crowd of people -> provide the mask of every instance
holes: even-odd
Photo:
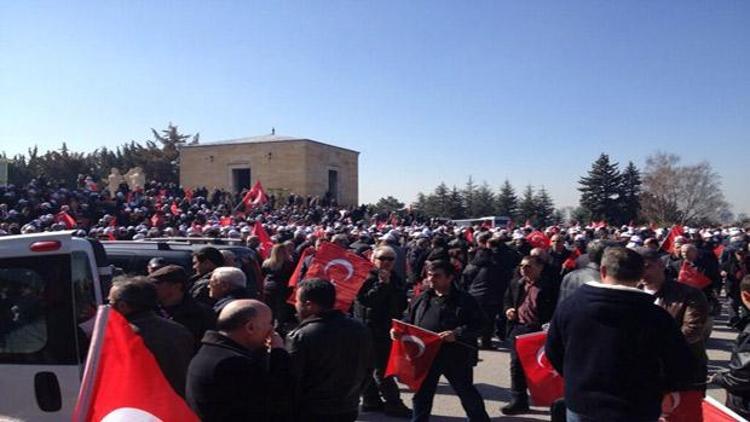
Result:
[[[389,215],[373,213],[364,207],[339,208],[330,198],[305,198],[292,194],[251,208],[242,204],[242,194],[206,189],[185,190],[176,185],[150,182],[141,190],[131,192],[125,184],[115,194],[82,186],[70,190],[37,179],[25,187],[0,187],[0,236],[75,228],[79,236],[113,240],[137,240],[166,237],[224,237],[244,244],[253,251],[251,268],[242,268],[224,251],[208,246],[193,254],[192,269],[153,261],[146,277],[122,276],[114,282],[109,294],[110,305],[128,318],[156,358],[169,382],[203,420],[354,421],[360,411],[428,421],[440,375],[451,383],[470,421],[489,421],[484,401],[473,383],[473,369],[478,361],[478,350],[508,346],[512,355],[509,370],[511,400],[501,411],[509,416],[529,411],[526,377],[513,343],[517,336],[549,329],[547,356],[565,380],[565,397],[552,406],[553,421],[656,421],[661,414],[661,398],[667,391],[704,390],[709,382],[728,389],[727,405],[743,416],[750,417],[750,350],[747,306],[750,302],[749,234],[741,227],[684,228],[681,234],[650,226],[571,225],[544,227],[459,227],[442,220],[421,219],[411,212]],[[396,336],[390,329],[393,318],[436,332],[445,342],[409,408],[402,400],[396,382],[385,374],[389,351]],[[336,288],[329,280],[304,277],[316,252],[327,241],[366,257],[374,265],[347,313],[335,309]],[[730,324],[742,332],[728,370],[708,375],[706,343],[721,307],[720,296],[727,295]],[[699,289],[680,281],[685,267],[709,281]],[[254,228],[259,223],[270,236],[272,247],[264,252]],[[293,289],[289,281],[298,266],[301,282]]]

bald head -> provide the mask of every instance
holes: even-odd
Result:
[[[260,301],[252,299],[244,299],[240,300],[235,300],[226,305],[219,314],[217,321],[217,328],[221,331],[230,332],[238,329],[242,327],[248,322],[260,317],[261,318],[270,315],[271,311],[267,305]]]

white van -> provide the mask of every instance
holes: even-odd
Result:
[[[102,303],[107,287],[102,285],[102,281],[109,283],[111,275],[104,250],[98,242],[72,236],[71,231],[0,237],[0,420],[58,421],[70,419],[76,400],[97,305]]]

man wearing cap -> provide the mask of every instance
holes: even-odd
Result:
[[[142,337],[145,344],[154,356],[163,374],[174,390],[184,398],[187,368],[195,350],[195,343],[189,330],[180,324],[157,315],[155,311],[158,305],[156,289],[145,277],[135,277],[130,279],[123,279],[115,280],[110,290],[108,300],[113,309],[125,317],[137,333]]]
[[[149,279],[156,288],[157,297],[162,309],[168,318],[185,326],[193,335],[198,346],[206,330],[213,329],[215,322],[215,315],[210,308],[195,301],[186,291],[188,280],[188,276],[185,270],[177,265],[168,265],[153,272],[149,275]]]
[[[211,274],[215,268],[225,265],[223,256],[219,250],[213,247],[208,246],[202,248],[193,254],[193,269],[195,274],[190,280],[189,294],[199,302],[212,307],[215,301],[209,297],[208,286]]]

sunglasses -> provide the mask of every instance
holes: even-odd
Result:
[[[395,260],[395,257],[387,256],[380,256],[375,258],[381,261],[391,261]]]

